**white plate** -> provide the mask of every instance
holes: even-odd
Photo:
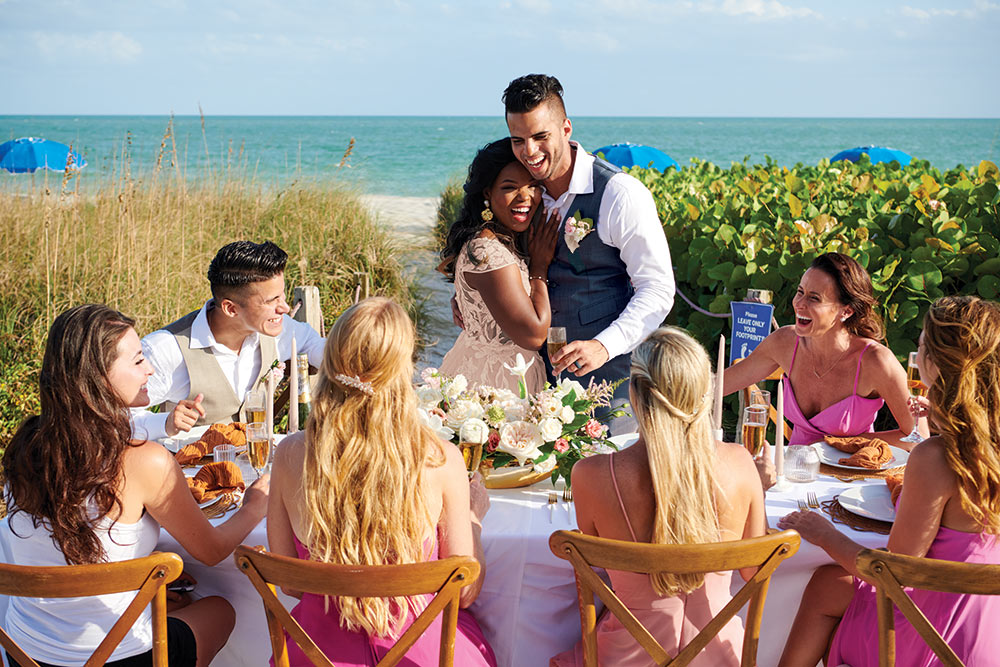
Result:
[[[880,480],[880,482],[851,487],[839,494],[838,500],[841,506],[853,513],[865,517],[890,522],[895,521],[895,509],[891,501],[890,491],[884,482]]]
[[[609,441],[615,444],[618,448],[620,450],[628,447],[635,443],[638,439],[638,433],[629,433],[615,436],[608,438]]]
[[[834,467],[849,470],[858,470],[871,472],[901,466],[906,464],[909,454],[906,450],[890,445],[890,448],[894,458],[887,463],[883,467],[876,469],[868,468],[857,466],[849,466],[839,463],[840,458],[849,458],[851,455],[841,451],[823,441],[814,444],[818,449],[821,462]]]

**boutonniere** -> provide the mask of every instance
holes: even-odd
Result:
[[[582,218],[578,210],[566,221],[565,228],[565,241],[571,253],[575,253],[584,238],[593,231],[594,225],[592,219],[588,218]]]

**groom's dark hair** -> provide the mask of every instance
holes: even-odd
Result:
[[[526,113],[533,110],[543,103],[548,102],[556,105],[565,118],[566,113],[563,101],[563,88],[557,78],[542,74],[528,74],[512,81],[505,90],[502,96],[506,113]]]
[[[223,298],[232,299],[242,288],[249,284],[268,280],[284,271],[288,255],[279,247],[268,240],[260,244],[245,240],[230,243],[220,249],[211,263],[207,273],[213,296],[217,301]]]

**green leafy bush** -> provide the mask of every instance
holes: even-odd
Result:
[[[436,220],[433,233],[435,245],[437,249],[443,248],[450,228],[459,215],[464,196],[463,181],[456,177],[447,184],[441,193],[437,211]]]

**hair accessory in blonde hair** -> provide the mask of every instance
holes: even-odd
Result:
[[[362,381],[357,375],[353,376],[348,376],[344,374],[337,374],[332,378],[340,384],[347,387],[353,388],[370,396],[375,394],[372,384],[366,381]]]

